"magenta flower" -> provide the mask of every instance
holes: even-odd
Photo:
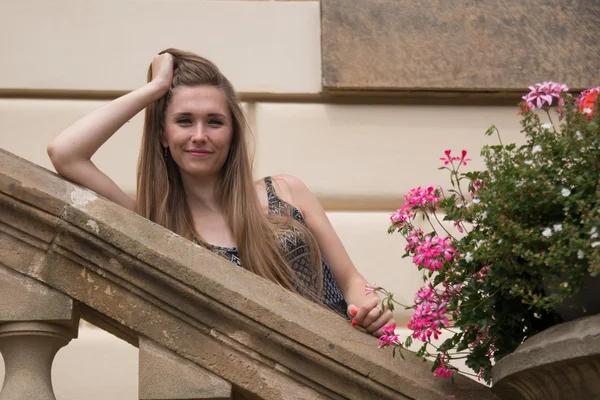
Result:
[[[431,306],[431,315],[430,320],[431,326],[436,327],[449,327],[449,322],[447,316],[445,315],[446,311],[445,307],[447,303],[443,302],[440,304],[435,304]]]
[[[396,324],[391,325],[385,326],[381,328],[383,335],[380,336],[378,344],[379,348],[393,345],[399,341],[398,335],[395,335]]]
[[[429,207],[435,208],[442,195],[441,189],[430,186],[426,188],[419,187],[412,189],[404,196],[405,202],[406,202],[404,207],[409,207],[409,209],[419,209]]]
[[[381,328],[383,333],[387,335],[392,335],[396,332],[395,331],[397,325],[395,324],[391,324],[393,325],[387,325]]]
[[[400,227],[409,222],[414,217],[414,213],[410,212],[410,207],[405,204],[405,205],[398,209],[395,213],[391,214],[390,219],[391,222],[398,227]]]
[[[415,295],[415,301],[414,299],[415,304],[419,304],[424,302],[429,303],[433,301],[436,293],[435,294],[435,289],[429,288],[421,288]]]
[[[409,252],[414,251],[416,247],[420,244],[423,238],[424,233],[421,229],[417,229],[408,234],[406,238],[407,242],[407,246],[405,248],[405,252]]]
[[[464,230],[462,226],[463,218],[460,218],[456,219],[453,225],[460,233],[464,233]]]
[[[466,150],[462,150],[462,155],[460,160],[463,165],[466,166],[468,161],[471,161],[472,159],[466,157],[467,153],[467,151]]]
[[[449,164],[455,165],[453,164],[456,160],[457,161],[465,166],[466,166],[468,161],[471,161],[471,159],[466,157],[467,153],[467,151],[466,150],[462,150],[462,156],[460,157],[451,155],[451,150],[447,150],[443,153],[445,153],[446,157],[441,157],[439,161],[443,161],[445,166]]]
[[[553,82],[542,82],[529,87],[530,91],[528,94],[522,97],[530,109],[544,109],[552,106],[555,99],[560,110],[564,105],[564,101],[561,97],[561,94],[568,91],[569,89],[566,85]]]
[[[447,364],[442,364],[434,371],[434,375],[440,377],[440,376],[446,378],[450,377],[452,373],[450,369],[448,368]]]
[[[413,331],[412,337],[425,342],[432,336],[437,340],[441,333],[440,329],[449,326],[449,322],[446,314],[446,308],[447,303],[444,299],[445,294],[439,291],[430,283],[428,287],[421,288],[415,296],[415,306],[413,315],[411,317],[407,327]]]
[[[415,248],[415,256],[413,257],[413,261],[416,265],[429,268],[432,272],[438,269],[442,269],[444,260],[449,261],[453,258],[453,254],[457,251],[451,246],[451,237],[442,238],[438,236],[426,236],[424,240]]]

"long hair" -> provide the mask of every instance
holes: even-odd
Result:
[[[241,106],[233,86],[212,62],[193,53],[171,48],[160,53],[170,53],[173,57],[176,70],[170,90],[166,95],[146,108],[141,149],[138,162],[137,179],[137,210],[143,216],[190,240],[196,239],[207,245],[197,232],[187,200],[182,178],[178,166],[171,157],[164,158],[161,142],[165,127],[165,112],[172,97],[172,90],[181,86],[209,85],[218,88],[225,95],[232,119],[233,135],[230,150],[221,171],[221,178],[216,189],[217,199],[225,215],[228,226],[237,244],[242,266],[252,272],[319,303],[322,298],[322,270],[320,254],[316,240],[307,228],[291,217],[290,210],[283,216],[267,215],[263,212],[254,184],[246,134],[247,126]],[[302,279],[294,272],[287,256],[286,241],[291,236],[300,237],[307,244],[310,260],[309,280]],[[150,66],[147,77],[149,83],[152,79],[152,71]]]

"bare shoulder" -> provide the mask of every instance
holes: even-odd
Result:
[[[270,176],[273,186],[278,197],[282,200],[293,205],[300,209],[308,194],[311,195],[310,191],[304,183],[296,176],[284,174]],[[266,186],[263,178],[254,182],[261,203],[268,201],[266,191]]]
[[[297,177],[292,175],[283,174],[281,175],[272,176],[275,188],[280,198],[301,209],[307,199],[314,196],[302,180]]]

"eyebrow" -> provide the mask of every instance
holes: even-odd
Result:
[[[178,112],[172,115],[176,116],[180,116],[187,117],[194,115],[190,112]],[[226,116],[220,113],[210,113],[206,115],[209,117],[219,117],[227,119],[226,118]]]

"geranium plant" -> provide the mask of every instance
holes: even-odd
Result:
[[[379,340],[380,347],[393,346],[395,354],[418,340],[422,344],[416,355],[434,360],[434,375],[449,377],[458,371],[452,362],[462,358],[475,375],[490,384],[492,364],[512,352],[528,337],[563,321],[555,310],[578,291],[589,276],[597,276],[600,272],[600,122],[599,87],[586,90],[577,97],[570,95],[565,85],[545,82],[532,87],[519,106],[525,145],[504,144],[497,128],[492,125],[485,134],[497,137],[498,145],[484,146],[481,152],[487,168],[482,171],[463,172],[470,159],[464,150],[458,155],[447,149],[439,167],[450,175],[450,187],[430,187],[413,189],[406,195],[404,205],[391,216],[390,233],[399,233],[407,240],[404,257],[410,257],[418,269],[424,271],[424,286],[416,293],[413,304],[405,307],[415,310],[407,327],[414,333],[402,339],[394,333],[395,326],[387,327]],[[378,291],[385,295],[384,302],[392,309],[397,302],[384,288],[368,286],[367,291]],[[450,336],[440,344],[438,339],[445,329]]]

